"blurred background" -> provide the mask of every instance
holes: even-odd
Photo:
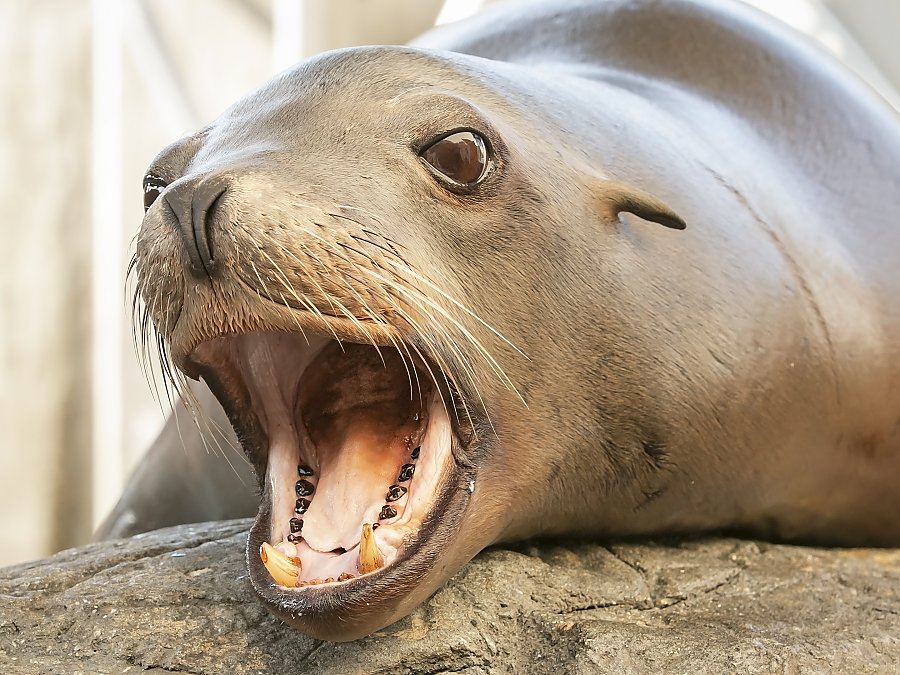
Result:
[[[35,558],[85,542],[116,501],[131,469],[162,427],[168,406],[155,400],[134,351],[124,275],[143,212],[141,182],[147,164],[164,146],[208,122],[234,101],[289,65],[319,51],[357,44],[404,43],[436,23],[462,19],[489,3],[474,0],[43,0],[0,0],[0,245],[0,566]],[[746,0],[806,33],[844,61],[900,110],[900,0]]]

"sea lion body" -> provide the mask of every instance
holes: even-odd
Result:
[[[415,47],[362,48],[326,53],[285,72],[199,133],[165,150],[150,169],[161,198],[149,208],[138,243],[139,290],[176,366],[211,383],[260,473],[264,499],[248,545],[251,580],[270,610],[319,638],[353,639],[405,615],[476,553],[494,542],[554,535],[614,536],[727,529],[784,540],[885,545],[900,544],[900,121],[889,107],[828,57],[751,9],[704,0],[655,1],[514,4],[425,36]],[[312,367],[330,332],[343,341],[378,344],[450,375],[425,386],[441,395],[452,431],[443,468],[434,468],[434,500],[420,531],[408,534],[382,570],[349,581],[294,589],[276,585],[256,557],[259,547],[279,535],[281,479],[271,463],[295,434],[334,437],[336,427],[293,422],[290,415],[332,419],[332,413],[281,408],[265,387],[293,393],[287,362],[302,351],[300,370]],[[491,154],[489,168],[471,189],[447,188],[422,161],[425,147],[459,129],[481,133]],[[340,560],[349,547],[310,506],[302,536]],[[270,334],[299,330],[314,336],[309,346]],[[322,483],[315,495],[339,493]],[[381,433],[377,414],[364,420]],[[440,410],[424,407],[431,424]]]
[[[595,486],[585,480],[583,500],[552,505],[560,517],[553,531],[568,531],[574,523],[612,535],[683,529],[737,527],[765,536],[839,543],[898,543],[900,535],[900,280],[900,127],[896,113],[824,54],[746,7],[726,10],[704,3],[579,3],[575,22],[547,4],[500,21],[490,13],[469,23],[466,34],[437,32],[423,44],[527,66],[529,79],[517,92],[504,91],[513,103],[503,114],[541,117],[543,140],[573,154],[567,163],[577,175],[581,152],[592,169],[649,191],[671,206],[690,225],[683,234],[638,227],[596,242],[572,275],[595,274],[602,282],[585,279],[581,309],[563,320],[555,306],[534,309],[541,321],[521,322],[517,336],[534,329],[523,351],[535,356],[543,337],[564,324],[577,343],[567,363],[600,363],[617,377],[604,376],[583,406],[568,406],[573,371],[545,369],[539,391],[554,392],[540,418],[552,419],[552,405],[561,405],[555,436],[609,440],[606,451],[589,441],[565,454],[579,476],[595,475],[598,459],[620,452],[661,465],[645,486],[630,485],[631,498],[598,504]],[[548,289],[547,297],[571,295],[570,279],[563,288]],[[533,531],[534,514],[527,515],[520,536]],[[524,129],[540,124],[522,119]]]

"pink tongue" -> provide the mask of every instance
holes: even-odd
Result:
[[[363,524],[377,522],[389,486],[396,482],[398,471],[407,452],[406,443],[394,433],[385,433],[386,429],[373,420],[371,425],[357,418],[351,429],[345,429],[340,447],[318,447],[317,455],[321,458],[320,475],[310,508],[305,515],[302,534],[309,546],[321,552],[328,552],[338,548],[351,549],[359,543]]]

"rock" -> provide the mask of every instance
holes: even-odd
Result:
[[[244,569],[244,546],[249,520],[176,527],[63,552],[47,559],[0,570],[0,673],[115,673],[134,672],[242,673],[582,673],[824,672],[883,673],[900,671],[900,550],[827,550],[726,539],[691,540],[668,544],[634,543],[605,546],[580,542],[528,544],[485,551],[411,616],[369,638],[351,643],[322,643],[294,631],[273,618],[255,600]]]

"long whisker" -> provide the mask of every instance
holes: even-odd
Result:
[[[449,320],[482,355],[492,369],[510,390],[527,406],[526,402],[505,372],[486,348],[457,320],[449,314],[446,310],[435,303],[424,294],[407,286],[399,285],[398,290],[413,299],[419,304],[423,302]]]
[[[430,323],[440,331],[448,338],[446,342],[448,348],[454,351],[461,364],[466,370],[470,381],[487,415],[487,410],[483,403],[483,398],[478,390],[475,378],[465,359],[455,345],[455,341],[441,324],[441,323],[432,319]],[[380,282],[393,287],[408,296],[409,300],[418,306],[421,311],[427,316],[429,316],[427,309],[419,302],[417,296],[421,297],[421,294],[415,294],[408,288],[389,279],[371,270],[364,268],[356,268],[371,276],[375,276]],[[424,335],[424,331],[415,323],[414,327],[420,335]],[[488,415],[489,422],[493,428],[493,425]],[[409,320],[408,313],[405,318]],[[514,386],[512,386],[513,391],[516,391]],[[451,317],[451,321],[457,322]]]
[[[351,259],[338,251],[334,243],[315,232],[298,224],[298,228],[303,232],[320,241],[334,250],[336,255],[356,269],[366,271],[365,268],[355,264]],[[424,357],[415,345],[411,345],[416,352],[427,369],[435,384],[445,410],[450,414],[450,408],[445,401],[436,377],[428,364],[428,360]],[[281,245],[282,250],[287,254],[294,258],[302,267],[303,263],[287,248]],[[424,330],[419,332],[424,336]],[[446,373],[442,373],[446,379]],[[437,349],[434,354],[438,354]],[[449,388],[449,381],[447,385]]]
[[[405,311],[397,307],[398,314],[415,329],[430,348],[429,352],[433,354],[438,363],[445,381],[449,387],[448,376],[453,382],[457,391],[461,390],[455,374],[455,369],[450,368],[442,356],[440,350],[433,347],[434,342],[423,328]],[[485,415],[490,423],[489,411],[482,400],[474,378],[469,373],[468,378],[472,388],[476,392],[481,403]],[[473,430],[477,429],[464,397],[460,400],[467,418]],[[459,421],[458,413],[454,406],[454,411],[457,421]],[[450,340],[449,346],[458,354]],[[429,323],[434,326],[433,318]]]
[[[487,349],[457,320],[442,307],[433,302],[429,297],[416,290],[415,295],[453,323],[461,332],[482,354],[489,365],[501,379],[508,388],[513,391],[527,408],[527,404],[512,382]],[[480,319],[451,296],[429,282],[429,286],[435,289],[478,320],[520,353],[524,354],[497,331]],[[335,243],[303,227],[302,230],[334,249]],[[338,256],[364,273],[373,274],[373,272],[365,267],[357,265],[351,260],[338,252]],[[411,274],[420,280],[428,281],[421,276],[415,273],[407,264],[400,269]],[[397,289],[406,295],[413,296],[413,290],[406,286],[396,285]],[[394,262],[387,258],[387,262],[397,266]],[[350,246],[342,245],[346,248],[353,250]]]
[[[348,318],[357,328],[360,332],[366,336],[375,348],[384,364],[384,359],[379,347],[373,337],[353,313],[342,303],[331,295],[326,293],[319,287],[320,290],[334,309],[336,314],[341,314]],[[331,329],[336,338],[337,339],[336,333]],[[342,343],[340,348],[344,349]],[[322,312],[318,312],[320,316]],[[341,342],[338,338],[340,344]]]
[[[323,324],[326,325],[343,351],[344,347],[342,342],[333,329],[324,318],[320,310],[311,302],[307,300],[305,303],[300,303],[321,318]],[[320,285],[312,274],[307,273],[306,276],[316,287],[319,292],[330,304],[335,314],[337,314],[337,310],[331,297]],[[279,242],[275,241],[281,250],[296,261],[302,270],[307,266],[298,258],[292,252]],[[304,246],[307,253],[321,264],[321,260],[311,252]]]
[[[294,287],[289,281],[283,271],[267,253],[260,247],[259,250],[271,263],[280,277],[280,281],[287,291],[302,305],[304,304],[301,300]],[[294,320],[306,343],[310,344],[309,340],[303,328],[298,319],[294,316]],[[282,302],[287,308],[289,305],[282,295]]]
[[[358,265],[345,255],[336,250],[336,244],[333,242],[304,227],[300,226],[300,229],[323,243],[333,249],[338,257],[362,272],[394,287],[414,300],[418,300],[417,295],[423,299],[449,319],[466,335],[467,332],[454,317],[450,316],[444,309],[437,305],[421,294],[413,294],[412,291],[404,286],[392,282],[383,276],[363,266]],[[519,397],[524,402],[515,387],[496,362],[474,337],[468,334],[470,341],[485,354],[489,364],[505,382]],[[417,324],[413,323],[414,327],[420,335],[425,336],[425,332]],[[487,411],[480,393],[481,392],[477,392],[477,384],[474,387],[485,411]],[[343,248],[359,253],[356,249],[343,244]],[[463,403],[466,408],[467,415],[471,422],[471,416],[463,398]],[[442,370],[449,370],[452,378],[452,371],[446,368],[446,364],[441,364]],[[462,358],[458,351],[456,352],[462,363],[466,360]],[[470,376],[470,381],[475,384],[474,377]],[[448,341],[450,345],[454,344],[452,339]],[[493,424],[488,415],[489,422],[493,428]],[[439,354],[439,350],[434,350],[434,354]],[[433,321],[437,325],[441,324]]]
[[[450,302],[477,321],[526,359],[529,358],[524,352],[492,326],[482,319],[476,314],[452,296],[423,276],[418,274],[408,266],[403,266],[401,270],[410,272],[416,279],[427,285],[433,290],[441,295]],[[397,265],[388,259],[387,263]]]

